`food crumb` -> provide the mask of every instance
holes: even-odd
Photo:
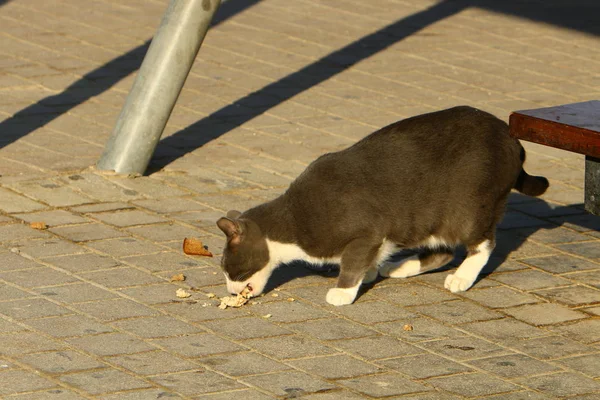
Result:
[[[262,316],[264,317],[262,318],[266,318],[267,319],[272,317],[272,314],[267,314]]]
[[[176,292],[176,296],[180,298],[186,298],[191,297],[191,294],[185,290],[181,288],[178,288]]]
[[[221,298],[221,302],[218,307],[218,308],[222,309],[226,309],[228,307],[233,307],[235,308],[240,307],[248,302],[250,297],[250,289],[246,286],[238,295],[234,297],[232,296],[228,296]]]
[[[206,249],[204,247],[203,243],[199,240],[195,238],[185,238],[183,244],[183,252],[187,255],[196,255],[209,257],[213,257],[212,253]]]
[[[403,330],[406,331],[413,331],[413,326],[409,324],[405,324],[403,327]]]
[[[31,222],[30,224],[30,227],[37,230],[44,230],[48,229],[48,225],[46,223],[39,221],[35,222]]]
[[[279,294],[275,293],[274,293],[270,296],[273,297],[279,297]]]
[[[287,301],[292,302],[296,301],[294,300],[296,299],[289,297],[291,298],[287,298]]]
[[[177,275],[173,275],[170,279],[171,282],[184,281],[186,280],[186,278],[184,274],[175,274]]]
[[[209,298],[214,298],[217,296],[213,293],[208,293],[205,295]]]

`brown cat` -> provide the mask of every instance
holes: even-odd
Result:
[[[472,286],[495,246],[495,229],[503,214],[507,197],[512,188],[531,196],[541,195],[549,185],[544,177],[532,177],[522,169],[526,152],[517,140],[509,136],[507,124],[490,114],[467,106],[461,106],[399,121],[371,134],[345,150],[324,155],[312,162],[281,197],[243,212],[231,211],[216,223],[228,238],[222,261],[229,292],[238,293],[248,286],[254,295],[260,294],[272,272],[278,265],[297,259],[317,264],[340,263],[340,271],[336,287],[329,290],[325,300],[334,306],[353,303],[361,283],[372,282],[378,276],[404,278],[440,267],[452,260],[455,247],[463,244],[469,252],[454,274],[448,275],[444,286],[453,292],[465,291]],[[419,247],[421,253],[393,265],[385,262],[396,250]]]

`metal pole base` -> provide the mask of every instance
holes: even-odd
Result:
[[[110,138],[97,165],[99,170],[113,170],[118,173],[144,173],[146,169],[190,70],[215,13],[220,4],[220,0],[171,0],[163,19],[146,55]]]

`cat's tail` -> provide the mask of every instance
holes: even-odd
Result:
[[[546,191],[549,186],[549,181],[545,177],[537,176],[532,176],[528,174],[522,167],[514,187],[515,189],[524,194],[531,196],[540,196]],[[519,143],[520,147],[520,157],[522,165],[525,161],[526,157],[526,153],[524,148]]]
[[[522,169],[518,177],[515,185],[515,189],[524,194],[531,196],[540,196],[546,191],[549,186],[549,181],[545,177],[537,176],[532,176],[526,173],[524,169]]]

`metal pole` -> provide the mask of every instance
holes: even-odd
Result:
[[[97,166],[100,170],[113,170],[119,173],[144,173],[155,149],[208,29],[214,14],[218,8],[221,0],[171,0],[160,26],[151,44],[116,124]]]

